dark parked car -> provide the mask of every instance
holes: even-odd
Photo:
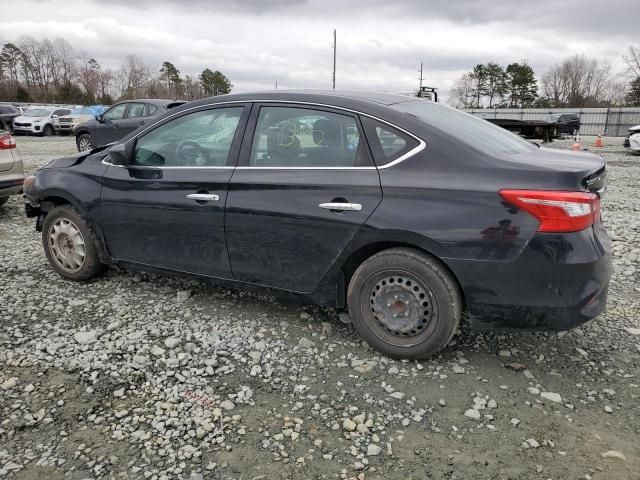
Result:
[[[342,92],[273,92],[222,96],[200,100],[174,109],[112,146],[54,161],[25,181],[27,216],[35,217],[51,267],[68,280],[89,280],[111,265],[188,275],[240,287],[269,287],[269,291],[294,293],[322,305],[349,309],[355,328],[371,346],[393,357],[422,358],[442,349],[451,339],[465,310],[475,327],[547,327],[565,330],[595,317],[605,309],[611,264],[610,244],[600,217],[600,193],[604,187],[605,161],[594,154],[539,148],[488,122],[435,103],[403,96]]]
[[[578,134],[580,129],[580,118],[578,114],[572,113],[564,113],[560,114],[552,114],[547,117],[547,122],[554,124],[556,129],[553,135],[555,137],[564,134],[572,135],[574,136]]]
[[[0,119],[8,128],[12,129],[13,125],[13,120],[17,117],[22,115],[21,110],[14,106],[10,105],[2,104],[4,105],[0,105]]]
[[[184,101],[146,99],[142,100],[133,100],[116,103],[102,114],[93,119],[81,124],[73,130],[76,137],[76,144],[79,152],[91,150],[97,146],[103,146],[121,139],[151,120],[163,114],[171,108],[184,104]]]

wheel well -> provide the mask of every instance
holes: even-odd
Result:
[[[67,204],[67,205],[71,205],[71,202],[64,198],[55,196],[50,196],[43,199],[40,203],[40,207],[43,212],[47,212],[52,209],[59,206]]]
[[[343,264],[341,271],[341,280],[338,284],[338,306],[342,307],[346,305],[346,294],[350,280],[357,269],[363,262],[375,254],[391,248],[408,248],[419,252],[429,257],[439,263],[441,267],[449,273],[457,285],[461,296],[463,306],[466,311],[466,300],[464,292],[458,279],[452,270],[443,262],[439,258],[423,248],[407,243],[392,241],[386,242],[378,242],[365,246],[351,254]]]

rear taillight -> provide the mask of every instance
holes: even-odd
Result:
[[[3,134],[0,134],[0,150],[3,150],[16,148],[16,142],[14,137],[7,133]]]
[[[583,192],[548,191],[534,190],[502,190],[498,193],[511,204],[527,212],[536,218],[540,223],[538,232],[573,232],[582,230],[594,224],[600,213],[600,199],[598,194]]]

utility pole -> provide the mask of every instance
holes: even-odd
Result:
[[[333,67],[332,84],[332,88],[335,89],[336,79],[336,60],[337,38],[336,31],[334,28],[333,35]]]
[[[423,81],[424,80],[423,75],[423,62],[420,63],[420,67],[419,74],[420,72],[419,83],[419,92],[422,91]]]
[[[277,91],[278,87],[278,82],[279,81],[275,80],[275,88]]]

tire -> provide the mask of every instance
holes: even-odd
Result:
[[[7,197],[0,197],[0,206],[2,206],[8,202],[9,198],[9,196],[5,196]]]
[[[76,142],[77,148],[79,152],[88,151],[94,148],[94,146],[91,137],[88,133],[82,133],[76,137]]]
[[[63,205],[55,208],[46,215],[42,231],[42,242],[47,259],[57,273],[64,278],[76,281],[85,281],[95,277],[102,273],[107,268],[99,261],[96,236],[78,211],[68,205]]]
[[[440,262],[429,256],[408,248],[393,248],[377,253],[366,260],[358,267],[350,281],[347,294],[348,307],[355,328],[362,338],[373,348],[390,357],[409,359],[423,359],[443,349],[453,336],[459,324],[462,308],[462,297],[456,281]]]
[[[48,124],[44,126],[42,134],[44,136],[51,136],[55,134],[53,127],[50,125]]]

